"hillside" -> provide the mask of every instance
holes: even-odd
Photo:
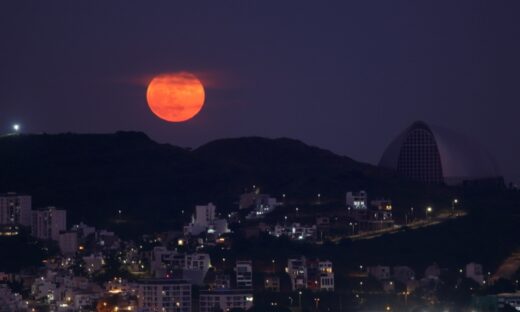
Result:
[[[214,201],[223,212],[235,209],[235,203],[240,193],[256,184],[264,192],[280,196],[283,192],[294,202],[303,202],[321,193],[324,200],[333,203],[342,203],[346,189],[365,189],[375,195],[412,200],[438,197],[445,189],[427,187],[400,180],[391,172],[290,139],[270,139],[254,137],[218,140],[204,145],[192,151],[166,144],[159,144],[151,140],[144,133],[130,132],[118,132],[114,134],[87,134],[27,135],[5,136],[0,139],[0,192],[14,191],[32,194],[35,206],[55,205],[68,210],[71,222],[85,221],[96,225],[114,221],[120,209],[127,222],[136,221],[152,221],[156,227],[162,222],[168,227],[180,224],[181,210],[190,211],[195,204]]]

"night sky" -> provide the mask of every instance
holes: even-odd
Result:
[[[217,138],[246,136],[291,137],[366,162],[377,163],[386,145],[401,131],[416,119],[458,131],[476,139],[494,155],[503,174],[510,178],[520,176],[520,1],[475,0],[441,1],[254,1],[250,0],[218,1],[15,1],[0,3],[0,129],[6,133],[14,122],[21,122],[24,132],[113,132],[119,130],[143,131],[156,141],[195,147]],[[188,122],[175,124],[162,121],[153,115],[146,104],[146,83],[157,73],[188,71],[196,74],[206,85],[206,103],[200,114]]]

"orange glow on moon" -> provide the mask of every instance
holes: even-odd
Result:
[[[148,86],[146,95],[148,104],[153,113],[163,120],[174,122],[182,122],[191,119],[200,112],[204,103],[205,97],[204,87],[198,78],[194,74],[184,72],[179,73],[161,74],[152,79]]]

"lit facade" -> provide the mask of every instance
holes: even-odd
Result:
[[[353,192],[349,191],[346,195],[346,203],[347,207],[358,210],[363,210],[367,209],[368,200],[367,197],[367,193],[364,191],[357,192]]]
[[[192,312],[191,285],[184,281],[165,279],[148,279],[146,280],[141,280],[134,285],[138,299],[138,308],[144,311],[180,312]]]
[[[243,261],[237,261],[236,264],[236,282],[237,288],[252,288],[253,284],[253,270],[252,261],[247,261],[241,260]]]
[[[192,218],[191,223],[184,227],[185,234],[190,235],[198,235],[204,232],[214,235],[218,237],[220,235],[224,233],[229,232],[227,220],[223,219],[216,218],[216,206],[211,203],[206,204],[208,205],[197,205],[195,208],[195,212]]]

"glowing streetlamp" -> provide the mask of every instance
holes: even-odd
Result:
[[[17,123],[12,126],[12,127],[14,131],[18,133],[19,132],[21,128],[20,124],[17,124]]]
[[[427,217],[431,217],[431,213],[433,212],[433,208],[430,206],[429,205],[426,209],[426,215]]]
[[[454,200],[453,198],[452,205],[452,214],[454,213],[456,206],[459,202],[459,201],[456,197]]]

